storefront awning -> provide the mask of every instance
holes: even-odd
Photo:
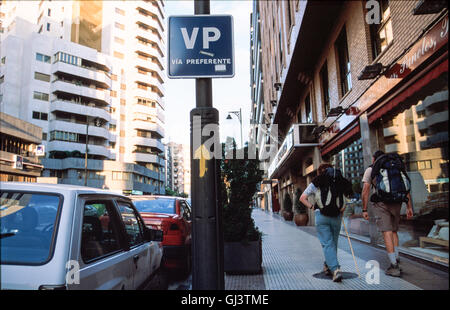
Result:
[[[402,102],[403,102],[421,90],[429,84],[433,80],[439,77],[443,73],[448,71],[448,58],[442,62],[420,78],[418,80],[404,88],[404,90],[374,112],[369,115],[368,119],[370,124],[379,119],[388,113],[395,108]]]
[[[354,124],[353,127],[349,129],[346,133],[342,135],[334,141],[330,143],[329,143],[324,147],[321,150],[321,155],[324,156],[331,151],[337,148],[341,145],[350,140],[354,137],[360,132],[360,128],[359,124]]]

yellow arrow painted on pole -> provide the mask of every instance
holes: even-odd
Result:
[[[206,160],[210,160],[211,158],[210,154],[206,147],[205,147],[203,143],[194,153],[194,158],[196,159],[200,159],[199,172],[200,179],[201,178],[203,178],[207,170],[206,165]]]

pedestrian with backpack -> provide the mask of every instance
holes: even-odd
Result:
[[[325,258],[324,266],[323,270],[327,276],[331,276],[334,282],[342,282],[342,274],[337,256],[338,242],[341,229],[342,213],[345,208],[345,200],[344,196],[349,197],[353,195],[352,184],[343,177],[341,171],[328,164],[321,164],[318,169],[318,176],[314,178],[302,194],[299,200],[307,207],[315,210],[315,224],[319,240],[321,244]],[[313,204],[307,199],[314,196],[315,204]]]
[[[378,230],[382,232],[390,264],[385,273],[390,276],[400,277],[401,273],[399,255],[399,240],[397,232],[399,227],[400,217],[400,211],[403,203],[407,203],[407,220],[413,217],[413,211],[410,193],[411,187],[411,182],[406,171],[402,158],[396,153],[390,153],[386,154],[381,151],[376,151],[372,158],[373,164],[367,168],[363,176],[362,202],[363,204],[363,217],[369,221],[368,208],[370,206],[376,219]],[[373,190],[372,196],[370,194],[372,188]]]

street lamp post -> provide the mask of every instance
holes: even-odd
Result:
[[[236,115],[237,116],[240,123],[240,127],[241,143],[241,148],[243,148],[243,143],[242,126],[242,114],[241,109],[240,107],[239,111],[230,111],[227,113],[231,113]],[[226,119],[230,120],[232,119],[231,114],[228,114],[227,118]]]

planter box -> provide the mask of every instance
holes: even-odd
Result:
[[[257,274],[262,272],[262,244],[261,240],[246,243],[238,242],[224,242],[224,271],[229,274]]]

